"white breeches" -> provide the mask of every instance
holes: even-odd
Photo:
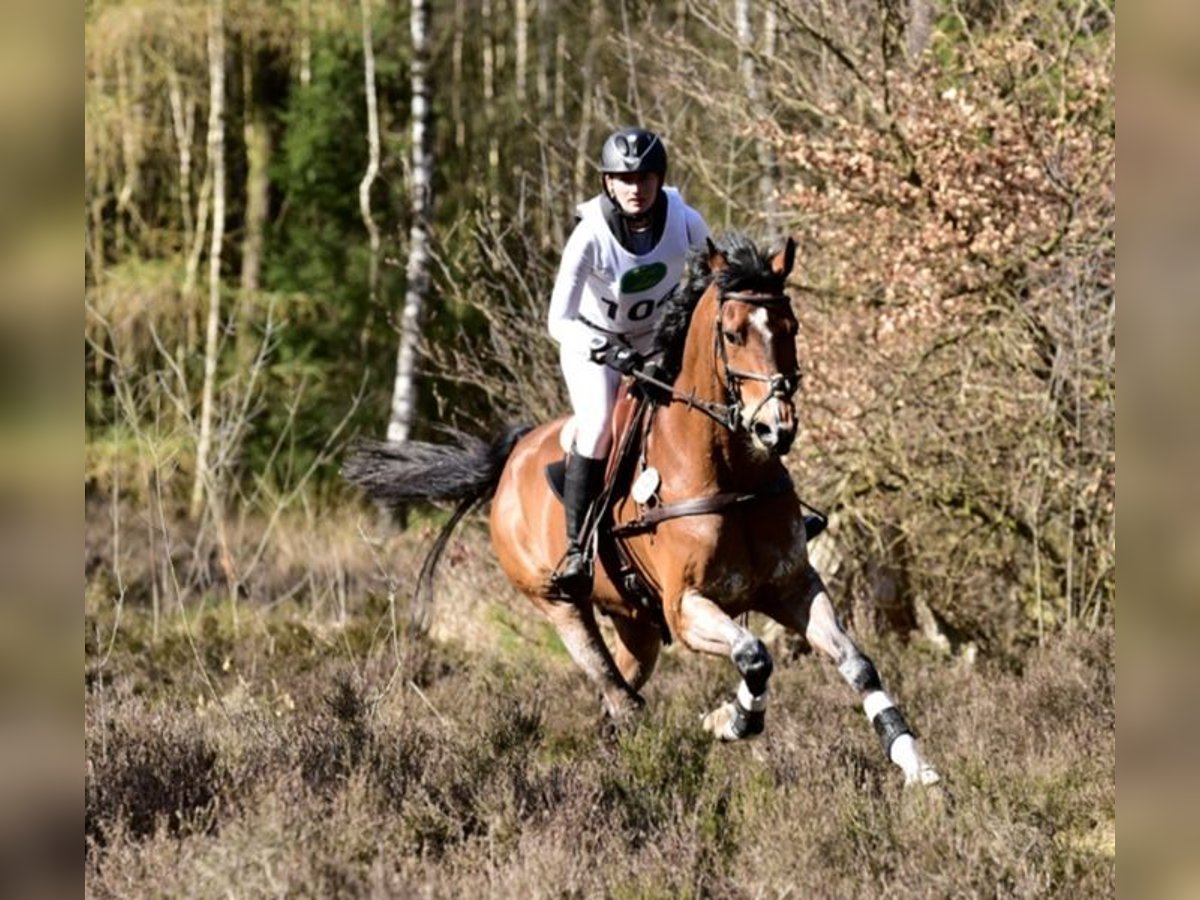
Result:
[[[575,418],[575,451],[584,456],[599,460],[607,455],[611,442],[612,415],[621,378],[621,373],[564,348],[560,354],[560,360]]]

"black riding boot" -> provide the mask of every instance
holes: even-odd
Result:
[[[605,459],[593,459],[572,452],[567,456],[564,478],[563,499],[566,519],[567,553],[555,579],[557,587],[572,598],[583,598],[589,594],[592,586],[592,575],[586,552],[581,543],[581,534],[588,511],[603,485],[605,465]]]

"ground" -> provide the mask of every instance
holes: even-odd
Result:
[[[343,576],[341,602],[268,595],[254,585],[235,604],[216,588],[177,600],[134,589],[136,566],[125,564],[124,601],[103,561],[92,560],[86,601],[86,873],[88,894],[95,897],[320,896],[538,897],[1115,896],[1115,643],[1110,632],[1059,633],[1015,658],[955,658],[917,640],[863,639],[945,778],[946,792],[932,797],[904,788],[848,689],[829,663],[778,641],[766,733],[755,742],[717,746],[699,728],[702,714],[729,696],[737,683],[732,665],[671,647],[646,691],[647,711],[634,727],[615,734],[599,720],[599,702],[551,633],[501,581],[479,530],[468,528],[449,552],[438,586],[438,614],[432,638],[405,632],[401,573],[416,558],[418,535],[375,550],[376,575]]]

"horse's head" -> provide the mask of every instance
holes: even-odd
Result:
[[[708,289],[716,292],[716,321],[714,338],[718,378],[722,380],[735,425],[746,431],[757,449],[777,455],[787,454],[795,437],[797,427],[794,400],[800,377],[795,341],[799,327],[784,287],[795,260],[795,241],[789,238],[784,249],[771,258],[761,256],[749,241],[732,243],[727,253],[708,241],[708,266],[714,277]]]

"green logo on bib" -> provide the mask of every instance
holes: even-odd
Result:
[[[637,267],[626,272],[622,277],[620,283],[620,292],[626,294],[632,294],[639,293],[653,287],[663,280],[667,274],[667,265],[661,262],[657,262]]]

